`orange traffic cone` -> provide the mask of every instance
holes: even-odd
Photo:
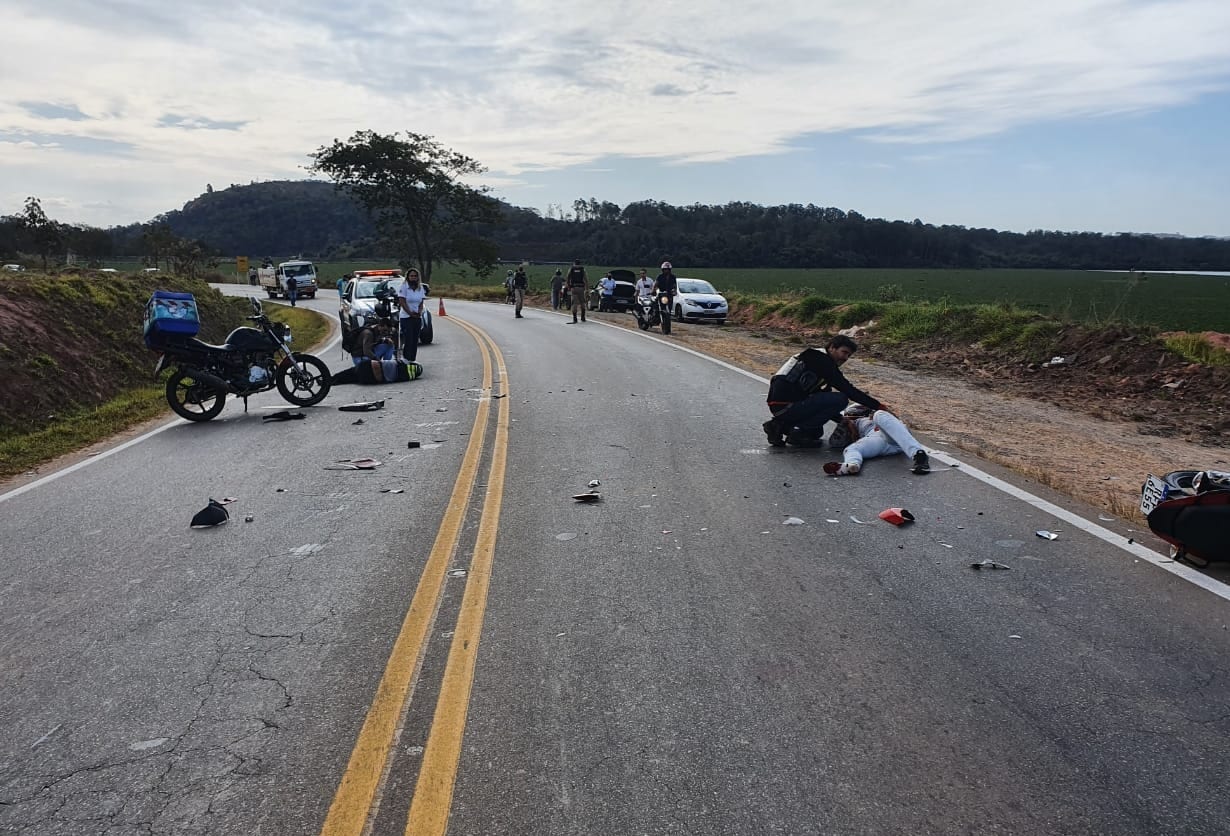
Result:
[[[445,309],[443,297],[440,298],[438,316],[443,317],[447,316]]]

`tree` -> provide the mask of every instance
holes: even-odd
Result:
[[[450,258],[464,261],[481,273],[491,270],[492,246],[477,246],[479,225],[497,223],[502,219],[496,202],[487,196],[488,188],[466,186],[460,179],[477,176],[487,170],[476,161],[441,145],[428,136],[407,132],[404,139],[397,133],[387,136],[369,130],[357,132],[346,142],[337,140],[309,155],[315,160],[308,170],[325,175],[365,207],[380,233],[398,248],[403,265],[418,267],[425,281],[430,281],[432,266]]]
[[[21,225],[31,246],[40,257],[42,262],[42,269],[46,272],[49,257],[63,247],[63,237],[58,224],[48,218],[41,207],[40,201],[35,197],[31,196],[26,199],[21,217]]]

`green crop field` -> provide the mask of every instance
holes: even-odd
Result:
[[[957,305],[1009,303],[1060,319],[1096,325],[1121,324],[1152,326],[1165,330],[1214,331],[1230,333],[1230,276],[1084,271],[1017,270],[848,269],[742,269],[677,267],[677,275],[706,279],[727,295],[782,296],[823,296],[835,301],[871,301],[946,302]],[[509,265],[502,265],[486,280],[479,280],[470,269],[447,264],[436,268],[431,281],[437,288],[454,284],[499,286]],[[395,266],[392,261],[351,261],[343,262],[316,262],[322,289],[331,288],[341,275],[352,270]],[[528,270],[531,289],[546,289],[557,265],[531,265]],[[596,281],[609,267],[622,266],[639,271],[642,265],[586,265],[589,276]],[[643,265],[653,277],[659,272],[654,265]],[[226,262],[219,267],[226,273]]]

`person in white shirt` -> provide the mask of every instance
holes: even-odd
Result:
[[[649,278],[645,269],[642,269],[636,285],[636,292],[638,297],[650,297],[653,293],[654,283],[653,279]]]
[[[419,271],[415,268],[409,268],[405,280],[397,292],[400,309],[399,328],[400,326],[402,359],[410,363],[416,359],[422,322],[422,314],[426,291],[421,283]]]
[[[614,295],[616,284],[615,280],[608,271],[599,282],[600,294],[600,298],[599,311],[610,310]]]

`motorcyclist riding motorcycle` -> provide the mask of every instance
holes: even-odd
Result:
[[[661,265],[661,272],[655,281],[655,289],[659,295],[665,293],[668,297],[668,303],[667,310],[673,310],[673,303],[677,288],[677,280],[673,272],[672,264],[668,261],[664,261]]]

